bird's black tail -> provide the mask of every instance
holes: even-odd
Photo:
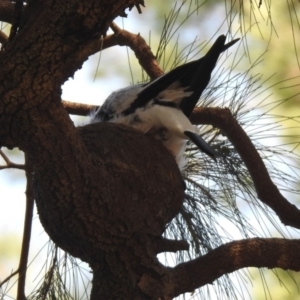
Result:
[[[210,147],[200,136],[193,132],[189,131],[184,131],[184,133],[198,148],[209,156],[214,160],[216,161],[216,157],[218,156],[217,152]]]
[[[236,43],[239,39],[232,40],[230,43],[225,44],[226,37],[224,35],[220,35],[205,56],[198,60],[191,63],[190,66],[190,70],[184,74],[181,79],[182,85],[187,87],[186,92],[191,91],[192,95],[182,100],[180,107],[186,116],[189,117],[194,108],[199,100],[200,96],[207,86],[210,80],[212,72],[221,53]]]
[[[174,84],[178,87],[186,88],[186,91],[191,91],[192,95],[183,100],[180,105],[180,108],[188,118],[196,105],[203,91],[206,87],[210,79],[211,74],[221,53],[236,43],[239,39],[233,40],[226,44],[225,45],[226,36],[220,35],[205,56],[195,61],[192,61],[177,67],[169,72],[154,80],[145,85],[143,90],[139,93],[137,98],[131,105],[126,113],[133,111],[138,108],[146,105],[149,101],[157,96],[161,92],[167,89]]]

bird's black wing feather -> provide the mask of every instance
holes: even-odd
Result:
[[[123,113],[123,114],[127,115],[133,113],[136,109],[144,106],[153,99],[161,92],[178,80],[186,73],[188,69],[192,69],[196,70],[195,60],[186,64],[178,67],[150,82],[144,85],[144,89],[139,93],[137,98],[132,103]]]
[[[149,83],[145,85],[143,90],[138,95],[135,101],[123,113],[127,115],[135,111],[137,108],[145,106],[148,102],[157,96],[161,92],[166,89],[172,84],[179,81],[181,87],[189,87],[186,91],[193,91],[193,94],[182,101],[180,107],[186,116],[189,116],[207,85],[210,79],[211,73],[214,68],[220,54],[239,40],[237,39],[225,44],[226,36],[220,35],[206,55],[198,60],[187,63],[176,68]]]

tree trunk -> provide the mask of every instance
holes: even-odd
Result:
[[[0,103],[0,144],[11,148],[17,147],[26,152],[33,164],[37,206],[40,219],[46,231],[54,242],[63,249],[89,263],[95,271],[93,298],[107,298],[111,293],[112,285],[119,295],[138,297],[142,293],[138,284],[144,274],[151,274],[155,280],[160,280],[165,268],[159,264],[156,258],[157,251],[161,248],[160,236],[166,225],[180,209],[183,198],[183,185],[180,173],[173,159],[160,143],[131,129],[111,124],[96,124],[76,129],[61,103],[61,84],[77,70],[87,58],[82,53],[87,46],[105,33],[109,24],[117,15],[124,14],[124,9],[141,1],[94,1],[84,2],[77,0],[60,1],[46,0],[35,0],[26,5],[18,33],[12,41],[7,43],[0,57],[1,70]],[[97,281],[105,279],[106,284]],[[129,279],[123,282],[124,276]]]
[[[183,199],[183,184],[180,173],[173,158],[159,142],[127,127],[109,123],[96,123],[78,129],[87,149],[89,177],[77,176],[80,171],[76,162],[66,171],[67,175],[60,174],[50,165],[42,161],[35,166],[36,203],[42,224],[53,241],[63,249],[89,263],[94,272],[92,299],[145,299],[138,284],[145,275],[150,275],[156,284],[160,283],[161,289],[154,292],[159,296],[163,295],[161,279],[167,273],[167,269],[158,262],[156,256],[161,246],[161,235],[166,225],[180,210]]]

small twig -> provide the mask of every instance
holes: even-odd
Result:
[[[33,178],[31,165],[28,158],[28,154],[25,154],[25,166],[27,182],[26,189],[26,207],[24,224],[23,237],[22,246],[19,265],[19,276],[17,294],[17,300],[22,300],[26,299],[25,292],[26,275],[28,259],[30,245],[31,235],[32,223],[34,204]]]
[[[14,276],[18,274],[19,273],[19,269],[18,269],[12,273],[6,278],[2,281],[0,283],[0,288]]]
[[[0,166],[0,170],[11,168],[12,168],[18,169],[25,170],[25,165],[23,164],[18,164],[11,162],[4,152],[1,149],[0,152],[0,156],[2,156],[2,158],[3,158],[7,165],[5,166]]]

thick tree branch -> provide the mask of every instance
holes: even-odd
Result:
[[[221,246],[203,256],[185,263],[180,264],[173,269],[174,291],[169,293],[174,297],[186,292],[190,292],[204,285],[212,282],[221,276],[246,267],[254,267],[281,268],[285,270],[289,269],[296,271],[300,271],[300,240],[290,240],[274,238],[275,239],[267,239],[255,238],[245,240],[235,241]]]
[[[298,208],[282,196],[277,187],[272,181],[264,164],[262,159],[255,148],[248,136],[232,115],[229,109],[219,108],[213,108],[203,107],[194,109],[191,119],[193,124],[209,124],[222,130],[234,146],[248,169],[254,183],[257,193],[259,199],[273,209],[284,225],[288,225],[296,228],[300,228],[300,212]]]
[[[151,80],[163,75],[163,71],[158,64],[157,61],[150,48],[145,41],[139,34],[135,35],[127,31],[120,28],[113,22],[110,27],[111,27],[115,34],[118,45],[123,46],[129,46],[134,52],[141,66],[146,72],[149,76]]]
[[[152,80],[160,76],[164,73],[160,67],[154,55],[144,39],[138,34],[134,34],[128,31],[124,30],[119,27],[113,22],[110,26],[114,32],[114,34],[108,35],[99,39],[91,41],[90,43],[86,44],[84,48],[78,53],[78,58],[85,59],[89,56],[98,52],[114,46],[126,46],[130,47],[135,54],[141,66]]]

